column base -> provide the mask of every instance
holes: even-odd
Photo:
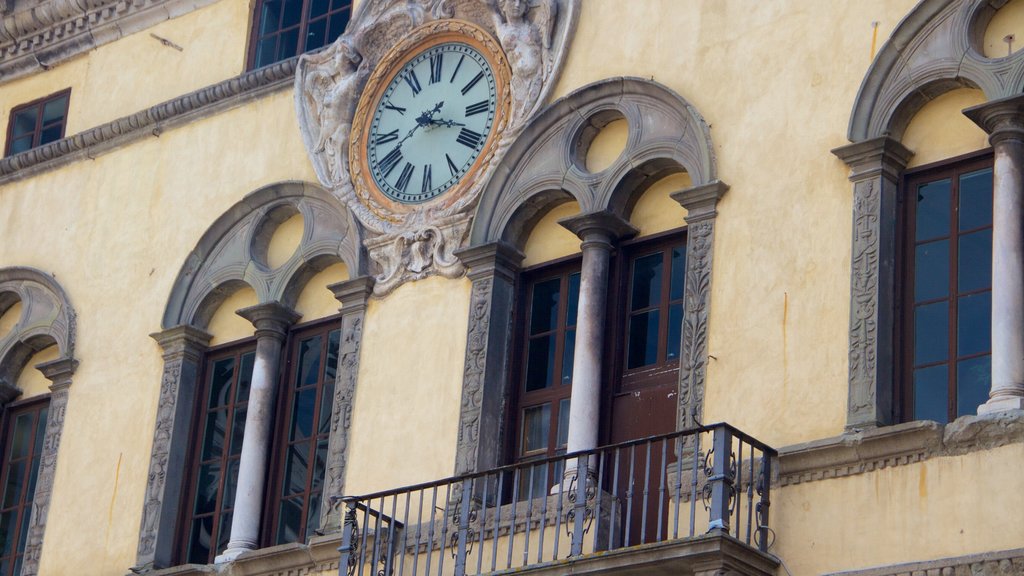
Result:
[[[253,550],[254,548],[239,546],[233,546],[229,543],[228,548],[222,553],[215,557],[214,564],[224,564],[232,562],[244,553]]]
[[[983,415],[1016,410],[1024,410],[1024,397],[1009,396],[1003,397],[992,398],[984,404],[980,405],[977,412],[979,416]]]

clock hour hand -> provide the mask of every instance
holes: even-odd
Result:
[[[457,126],[466,126],[466,124],[453,121],[454,120],[431,119],[429,124],[436,126],[454,127]]]
[[[428,110],[423,112],[417,119],[417,126],[424,126],[429,125],[433,123],[433,116],[440,111],[444,104],[444,101],[440,101],[434,106],[432,110]]]

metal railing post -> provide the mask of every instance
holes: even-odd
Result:
[[[719,530],[727,534],[730,530],[730,505],[734,490],[733,484],[734,480],[731,465],[732,436],[728,428],[724,426],[717,426],[713,432],[713,457],[712,461],[713,473],[708,480],[711,486],[711,499],[709,525],[708,532]]]
[[[472,479],[467,478],[462,481],[461,502],[459,503],[457,537],[457,550],[455,560],[454,576],[463,576],[466,570],[467,556],[467,545],[469,537],[469,529],[472,498],[472,487],[473,483]]]
[[[352,555],[354,551],[353,546],[353,535],[356,529],[356,513],[357,501],[353,500],[349,500],[344,502],[346,509],[344,516],[341,544],[338,548],[340,554],[338,576],[346,576],[351,573],[350,564],[355,559]]]
[[[769,524],[770,493],[771,475],[771,455],[764,452],[762,452],[761,472],[757,481],[757,490],[761,500],[757,503],[756,518],[757,518],[758,548],[762,551],[767,552],[769,544],[768,538],[770,529]]]
[[[583,552],[583,545],[586,516],[587,496],[587,491],[589,479],[588,454],[581,454],[577,460],[575,486],[571,486],[569,497],[573,504],[573,518],[574,522],[571,543],[570,556],[580,556]]]

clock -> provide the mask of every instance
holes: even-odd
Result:
[[[384,208],[383,212],[408,212],[424,205],[451,204],[458,199],[490,163],[498,133],[507,124],[510,105],[510,73],[507,61],[498,44],[482,29],[470,23],[456,20],[438,20],[417,28],[383,57],[368,81],[355,113],[350,144],[350,169],[357,194],[371,200],[370,207]]]

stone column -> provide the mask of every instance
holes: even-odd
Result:
[[[54,479],[57,459],[72,376],[78,364],[77,360],[66,358],[43,363],[36,366],[51,383],[50,387],[51,395],[47,413],[47,419],[37,475],[37,479],[21,572],[21,576],[33,576],[38,573],[39,561]]]
[[[175,528],[183,490],[183,478],[186,473],[186,462],[196,390],[199,385],[203,356],[211,338],[211,334],[188,325],[181,325],[150,335],[163,349],[164,368],[160,386],[158,406],[137,554],[136,565],[132,570],[138,572],[171,566],[174,551]]]
[[[331,505],[331,497],[344,496],[344,486],[353,402],[357,385],[362,334],[366,308],[374,286],[373,278],[364,276],[333,284],[328,287],[342,305],[341,336],[339,347],[327,460],[325,467],[325,481],[321,507],[321,517],[320,532],[324,534],[341,530],[340,511]]]
[[[898,213],[897,199],[900,176],[913,153],[898,142],[888,137],[881,137],[833,149],[833,153],[851,168],[850,181],[854,184],[851,273],[847,430],[872,428],[893,423],[895,377],[894,370],[895,344],[893,340],[896,298],[895,285],[896,273],[895,266]]]
[[[511,345],[512,319],[515,297],[515,278],[524,255],[512,246],[502,242],[496,242],[461,250],[456,253],[467,269],[472,288],[464,371],[456,460],[454,473],[458,475],[484,471],[498,466],[501,462],[504,441],[506,408],[511,391],[508,375]]]
[[[574,359],[567,448],[567,453],[597,448],[601,397],[601,376],[607,302],[609,263],[612,250],[619,239],[634,236],[638,231],[621,217],[609,212],[597,212],[574,216],[558,222],[581,238],[582,261]]]
[[[994,151],[993,180],[993,240],[991,329],[992,363],[990,399],[978,408],[978,414],[1024,409],[1024,219],[1024,112],[1024,96],[1018,95],[967,109],[963,112],[990,135],[989,139]]]
[[[261,516],[277,388],[280,358],[284,341],[289,327],[300,318],[299,314],[277,302],[269,302],[237,310],[238,314],[251,322],[255,326],[256,351],[241,452],[230,539],[226,549],[214,562],[221,563],[231,561],[244,552],[258,547]]]

